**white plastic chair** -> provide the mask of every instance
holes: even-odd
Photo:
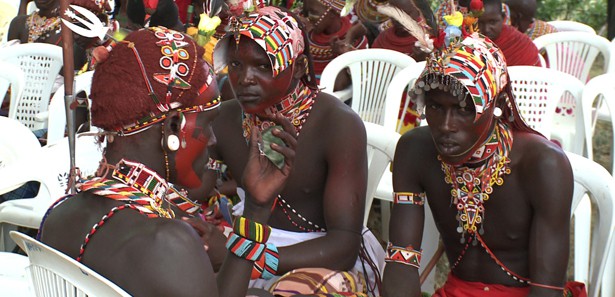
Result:
[[[583,237],[579,238],[575,235],[575,242],[574,279],[586,283],[589,297],[606,296],[614,296],[613,285],[614,280],[613,275],[615,263],[612,249],[615,226],[615,214],[614,210],[615,196],[615,179],[600,165],[582,156],[568,152],[567,154],[573,170],[575,191],[571,210],[574,214],[584,196],[589,197],[592,203],[596,208],[596,219],[587,235],[591,235],[591,241]]]
[[[24,234],[15,231],[11,231],[10,235],[28,255],[30,262],[28,269],[32,278],[34,284],[34,288],[37,296],[61,297],[74,296],[132,296],[124,290],[93,270],[51,247]]]
[[[383,125],[386,127],[398,132],[400,131],[403,124],[401,121],[398,121],[399,118],[403,119],[405,115],[403,112],[400,118],[398,115],[401,107],[401,103],[404,93],[407,95],[413,87],[416,80],[425,68],[426,62],[422,61],[413,64],[403,69],[394,76],[389,85],[387,91],[385,103],[385,112]],[[407,109],[409,101],[407,100],[405,105],[402,110],[405,112]]]
[[[610,44],[608,40],[598,35],[584,32],[558,32],[538,37],[533,41],[539,51],[546,53],[546,61],[549,67],[572,75],[586,83],[589,79],[590,70],[594,64],[599,53],[604,57],[604,72],[608,69],[611,58]]]
[[[413,58],[399,52],[391,50],[390,49],[364,49],[351,51],[343,54],[337,57],[327,64],[321,76],[320,85],[324,91],[335,95],[333,91],[335,80],[339,73],[345,68],[349,67],[352,83],[352,101],[351,108],[357,112],[361,117],[365,121],[382,125],[384,122],[384,104],[387,88],[394,75],[415,62]]]
[[[0,61],[0,105],[2,105],[6,94],[10,88],[11,92],[10,99],[10,105],[16,104],[15,105],[19,104],[19,100],[21,97],[26,83],[25,79],[25,75],[21,68],[13,64],[4,61]]]
[[[18,44],[0,49],[0,60],[9,62],[20,67],[25,74],[26,82],[21,98],[18,105],[11,105],[9,112],[10,117],[15,118],[33,130],[45,128],[45,123],[36,122],[35,117],[36,114],[47,110],[51,96],[52,87],[59,72],[63,64],[62,53],[61,47],[55,45],[43,43],[29,43],[27,44]]]
[[[562,20],[556,20],[554,21],[549,21],[548,23],[553,26],[560,32],[572,31],[589,33],[594,34],[596,34],[595,30],[590,26],[583,23],[575,22],[576,21]]]
[[[583,116],[580,103],[583,85],[579,80],[567,74],[553,69],[531,66],[512,66],[508,69],[516,102],[520,113],[528,125],[546,136],[560,141],[564,149],[578,153],[583,154],[585,134]],[[566,118],[559,118],[563,115],[556,115],[556,108],[562,96],[567,95],[572,97],[575,106],[570,114],[566,113]]]
[[[0,251],[12,250],[14,245],[8,238],[8,232],[19,226],[38,229],[44,215],[49,206],[56,200],[65,195],[70,165],[68,147],[68,138],[53,145],[44,146],[38,153],[26,158],[22,158],[6,167],[0,169],[0,195],[5,193],[28,181],[36,181],[40,183],[39,190],[35,198],[10,200],[0,204]],[[95,136],[85,136],[76,138],[75,150],[76,165],[84,177],[93,175],[97,169],[102,158],[102,151],[101,146],[97,144]]]
[[[584,115],[585,127],[587,154],[588,158],[593,160],[593,138],[596,112],[598,115],[598,119],[606,120],[610,122],[611,128],[615,128],[613,117],[615,117],[615,85],[612,84],[615,80],[615,73],[608,73],[592,78],[586,85],[583,91],[582,98],[582,103]],[[613,158],[615,151],[615,139],[612,139],[611,148],[612,148],[611,155]],[[597,111],[593,106],[596,100],[602,101]],[[615,174],[615,164],[613,164],[613,168],[609,168],[611,174]]]
[[[13,297],[33,297],[35,296],[30,277],[26,270],[29,263],[28,257],[20,254],[9,252],[0,252],[0,296]]]
[[[32,156],[37,154],[41,149],[40,144],[35,135],[25,126],[16,120],[5,117],[0,117],[0,170],[24,158],[29,158]],[[15,185],[18,187],[22,185]]]
[[[48,111],[43,112],[36,115],[37,122],[47,122],[47,145],[52,144],[63,139],[65,135],[66,127],[66,119],[64,93],[64,86],[62,85],[55,93],[49,105]],[[89,71],[76,76],[75,75],[74,86],[74,91],[73,93],[75,96],[83,90],[89,98],[91,84],[94,71]]]

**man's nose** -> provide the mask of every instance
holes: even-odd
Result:
[[[441,131],[446,132],[456,132],[458,127],[453,110],[452,109],[448,109],[445,113],[443,117],[443,119],[439,127]]]
[[[245,68],[240,75],[240,81],[239,79],[240,84],[245,85],[252,85],[256,84],[254,73],[250,68]]]

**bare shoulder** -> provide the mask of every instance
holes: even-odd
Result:
[[[570,171],[570,164],[565,153],[561,148],[551,141],[539,135],[525,132],[515,131],[513,147],[511,154],[511,158],[513,158],[513,162],[518,162],[515,166],[529,178],[534,178],[547,172],[554,171],[549,176],[553,177],[553,174],[565,174]]]
[[[313,108],[311,117],[313,116],[316,121],[311,121],[318,125],[318,130],[335,136],[339,139],[340,136],[344,137],[360,137],[365,138],[365,130],[363,122],[359,115],[343,102],[332,95],[322,92],[320,92],[316,98],[316,102]]]
[[[141,264],[150,263],[146,271],[142,271],[143,265],[135,265],[136,267],[124,269],[124,276],[134,280],[138,274],[142,280],[149,279],[148,289],[131,284],[134,290],[144,293],[134,295],[151,296],[155,295],[162,296],[207,296],[216,291],[215,276],[208,256],[198,235],[188,224],[176,219],[148,219],[147,223],[142,225],[130,240],[124,242],[125,257]],[[153,278],[156,282],[150,282]]]
[[[416,162],[416,161],[428,159],[428,157],[436,157],[436,153],[429,127],[417,127],[407,132],[401,136],[396,148],[395,160]]]

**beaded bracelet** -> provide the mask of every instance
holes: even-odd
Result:
[[[255,222],[244,217],[240,217],[235,220],[233,228],[233,232],[238,235],[245,238],[258,243],[265,243],[268,239],[271,232],[271,227]]]
[[[226,243],[226,248],[234,254],[239,257],[251,261],[255,261],[259,259],[262,255],[266,249],[266,245],[262,243],[258,243],[245,238],[238,235],[234,233],[231,233]]]
[[[423,206],[425,202],[426,196],[427,195],[423,192],[424,193],[401,192],[395,192],[394,195],[394,204],[414,205]]]
[[[418,269],[420,265],[422,250],[418,251],[413,249],[412,245],[405,247],[394,246],[391,242],[389,242],[386,251],[385,262],[394,262],[414,267]]]
[[[253,271],[252,269],[251,279],[256,279],[261,278],[267,280],[272,278],[276,275],[278,267],[279,260],[279,256],[278,251],[276,246],[270,243],[266,244],[266,250],[258,260],[254,262]]]

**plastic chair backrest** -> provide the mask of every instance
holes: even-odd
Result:
[[[549,68],[555,69],[572,75],[586,83],[589,79],[590,71],[599,53],[604,57],[604,73],[608,68],[611,58],[610,44],[608,40],[598,35],[584,32],[558,32],[541,36],[533,41],[539,51],[546,53],[546,62]]]
[[[0,60],[10,62],[20,67],[25,75],[26,81],[19,105],[11,105],[9,113],[32,130],[36,130],[45,128],[45,124],[36,121],[34,117],[39,113],[47,110],[51,96],[52,87],[59,72],[63,64],[62,53],[61,47],[55,45],[43,43],[30,43],[14,45],[0,49]]]
[[[550,137],[552,130],[553,121],[557,104],[565,91],[565,86],[560,81],[560,79],[567,79],[569,76],[556,70],[534,66],[509,66],[508,71],[510,76],[512,89],[519,112],[529,126],[546,136]]]
[[[68,139],[64,138],[63,140],[53,145],[49,145],[42,148],[37,153],[26,158],[22,158],[5,167],[0,169],[0,194],[3,194],[29,181],[39,182],[40,186],[37,195],[32,198],[10,200],[0,204],[0,250],[6,251],[12,249],[12,243],[8,238],[8,231],[13,230],[18,226],[38,229],[44,215],[49,206],[55,201],[65,195],[68,184],[68,174],[70,166],[68,144]],[[75,144],[75,163],[84,177],[94,175],[102,158],[102,145],[97,144],[95,136],[82,136],[78,135]]]
[[[23,158],[29,158],[33,155],[38,153],[41,148],[40,144],[35,135],[25,126],[16,120],[5,117],[0,117],[0,170],[5,167],[9,166]],[[18,188],[20,185],[16,185]]]
[[[585,138],[588,153],[587,155],[589,159],[593,159],[593,141],[594,128],[596,117],[600,118],[608,116],[608,120],[612,129],[615,128],[615,85],[613,85],[613,81],[615,81],[615,73],[609,73],[597,76],[596,76],[587,83],[583,91],[582,98],[582,103],[584,116],[586,140]],[[613,158],[615,151],[615,138],[611,138],[611,158]],[[596,100],[602,101],[600,105],[596,111],[593,107]],[[615,173],[615,164],[613,164],[613,168],[609,168],[611,174]]]
[[[583,267],[587,270],[575,269],[574,279],[586,283],[589,297],[598,297],[602,287],[602,296],[613,296],[612,287],[613,275],[605,275],[605,270],[613,261],[612,249],[613,241],[613,234],[615,230],[615,214],[614,210],[615,188],[615,179],[600,165],[584,157],[567,151],[567,155],[573,170],[575,191],[571,211],[574,212],[582,198],[587,194],[592,202],[596,207],[596,216],[591,228],[591,242],[584,242],[590,252],[589,263],[575,263],[575,267]],[[612,271],[614,267],[609,267],[608,271]]]
[[[93,270],[68,256],[45,244],[24,234],[13,231],[10,234],[11,238],[20,245],[28,255],[30,262],[29,270],[34,284],[34,288],[37,296],[61,297],[70,296],[131,296],[127,292]]]
[[[403,122],[398,120],[403,118],[410,102],[408,94],[413,87],[416,80],[425,68],[426,62],[422,61],[413,64],[405,68],[396,74],[389,84],[385,101],[384,126],[398,132],[400,131],[403,124]],[[402,98],[406,98],[403,107],[402,104]],[[401,117],[399,114],[400,108],[402,111]]]
[[[52,144],[64,138],[66,129],[66,117],[65,110],[64,89],[63,84],[55,93],[50,103],[47,118],[48,127],[47,134],[47,144]],[[76,76],[75,75],[74,86],[74,96],[76,96],[83,90],[89,98],[92,79],[94,71],[89,71]],[[89,99],[88,102],[88,107],[89,106]]]
[[[368,174],[368,178],[366,196],[366,207],[364,217],[364,224],[366,224],[376,188],[384,172],[389,166],[393,159],[395,153],[395,149],[398,141],[401,136],[399,133],[380,125],[364,121],[367,138]]]
[[[10,105],[18,105],[21,97],[26,84],[25,75],[21,68],[13,64],[4,61],[0,61],[0,69],[2,69],[0,72],[0,105],[2,105],[4,98],[10,87],[11,94],[10,95]],[[16,116],[9,113],[9,117],[13,118]]]
[[[556,20],[554,21],[549,21],[548,23],[553,26],[560,32],[572,31],[583,32],[587,33],[596,34],[595,30],[590,26],[583,23],[575,22],[576,21],[562,20]]]
[[[396,73],[416,62],[413,58],[399,52],[391,50],[378,48],[376,49],[363,49],[351,51],[343,54],[337,57],[327,64],[321,76],[320,85],[324,91],[333,94],[333,90],[336,78],[343,69],[349,67],[352,83],[352,99],[351,108],[357,112],[361,117],[365,121],[382,125],[384,122],[385,99],[388,86]]]

